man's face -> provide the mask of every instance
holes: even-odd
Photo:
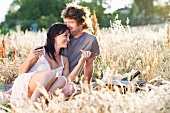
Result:
[[[67,28],[68,26],[71,32],[71,34],[73,37],[76,36],[81,30],[82,32],[82,25],[77,25],[79,24],[75,21],[77,20],[66,18],[65,17],[64,22],[67,26]]]

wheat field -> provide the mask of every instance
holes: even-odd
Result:
[[[1,110],[0,111],[6,113],[6,111],[13,113],[32,113],[36,112],[43,113],[66,113],[64,112],[73,113],[108,113],[112,112],[117,113],[169,113],[170,109],[170,62],[170,45],[169,41],[167,37],[167,26],[165,26],[158,28],[146,26],[147,27],[135,27],[125,26],[121,25],[119,21],[117,21],[108,28],[103,28],[98,31],[97,37],[99,42],[101,54],[97,58],[95,62],[95,66],[93,78],[97,78],[97,81],[101,84],[100,88],[96,89],[91,88],[89,89],[85,87],[81,94],[71,97],[66,100],[62,94],[60,90],[56,90],[56,95],[51,97],[42,87],[41,92],[44,94],[48,101],[48,105],[43,98],[38,102],[33,104],[28,100],[21,108],[13,106],[8,103],[0,105]],[[45,41],[47,31],[44,28],[44,30],[37,32],[28,31],[24,32],[20,31],[16,32],[11,31],[10,34],[5,36],[7,54],[14,49],[16,49],[15,60],[11,60],[10,55],[6,58],[0,58],[0,79],[1,83],[12,83],[18,75],[18,68],[24,60],[29,52],[34,46],[34,42],[39,42],[43,45]],[[144,88],[143,86],[139,91],[136,91],[134,87],[129,87],[127,91],[122,94],[117,86],[114,86],[111,88],[102,85],[101,79],[105,76],[110,76],[119,72],[130,73],[134,70],[140,70],[142,74],[138,77],[147,83]],[[107,75],[102,72],[109,71]],[[2,91],[1,93],[1,101],[2,99]],[[0,38],[2,41],[2,35]]]

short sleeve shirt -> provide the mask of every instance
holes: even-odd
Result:
[[[70,40],[70,41],[67,48],[61,50],[61,54],[67,57],[68,57],[69,61],[69,66],[70,72],[73,70],[78,63],[79,60],[81,56],[81,52],[80,51],[81,49],[86,51],[90,51],[92,52],[90,58],[92,58],[99,55],[100,54],[99,45],[97,40],[95,36],[88,33],[84,32],[82,36],[76,39],[71,37]]]

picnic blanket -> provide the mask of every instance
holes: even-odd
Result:
[[[13,85],[14,84],[6,84],[0,83],[0,91],[4,92],[10,89]]]

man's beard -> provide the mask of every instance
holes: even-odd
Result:
[[[72,37],[78,34],[77,33],[76,31],[72,31],[71,34]]]

